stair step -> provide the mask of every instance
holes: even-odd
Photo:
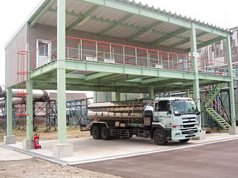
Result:
[[[205,109],[208,114],[210,115],[213,120],[219,124],[219,126],[223,128],[224,129],[228,129],[230,126],[224,118],[220,115],[212,108],[207,108]]]

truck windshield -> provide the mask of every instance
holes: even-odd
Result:
[[[196,111],[196,106],[194,102],[189,100],[174,100],[176,101],[172,101],[172,105],[174,113],[176,111],[182,114],[186,114],[195,113]]]

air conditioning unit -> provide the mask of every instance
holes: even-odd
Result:
[[[105,58],[104,61],[106,63],[115,63],[115,60],[110,58]]]
[[[155,64],[155,68],[161,68],[162,70],[163,66],[159,64]]]
[[[97,58],[96,57],[86,56],[86,61],[97,61]]]

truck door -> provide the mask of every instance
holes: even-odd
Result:
[[[157,101],[159,102],[155,104],[154,119],[154,121],[160,122],[164,125],[168,125],[166,124],[171,123],[172,119],[171,114],[171,105],[169,100],[159,100],[161,101]]]

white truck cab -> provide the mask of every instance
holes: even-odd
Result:
[[[192,98],[182,97],[168,97],[164,98],[156,98],[154,102],[154,108],[152,126],[153,127],[159,126],[166,130],[166,140],[186,142],[190,140],[190,138],[197,137],[199,137],[200,132],[199,121],[199,114],[200,114],[197,110],[196,106]]]

